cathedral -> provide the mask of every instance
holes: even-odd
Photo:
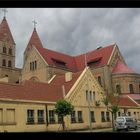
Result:
[[[7,21],[6,16],[4,16],[0,24],[0,132],[10,132],[57,131],[60,125],[59,120],[60,119],[54,112],[54,105],[58,100],[63,99],[70,101],[74,105],[75,111],[70,115],[65,118],[67,129],[71,130],[78,129],[98,128],[111,127],[111,114],[107,111],[105,106],[101,101],[103,94],[108,93],[120,94],[121,96],[119,105],[120,109],[117,116],[126,113],[140,121],[140,75],[127,65],[116,43],[103,47],[99,47],[92,51],[75,56],[73,56],[45,48],[42,44],[41,40],[35,27],[34,28],[24,53],[24,60],[22,69],[15,67],[15,61],[16,57],[15,55],[16,45]],[[86,116],[90,113],[90,117]],[[88,103],[90,98],[90,104]]]

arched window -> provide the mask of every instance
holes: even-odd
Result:
[[[89,100],[88,91],[87,89],[86,91],[86,101],[88,101]]]
[[[6,53],[6,47],[3,47],[3,53]]]
[[[37,61],[35,61],[35,69],[37,69]]]
[[[130,93],[134,93],[133,85],[131,84],[129,84],[129,89]]]
[[[98,76],[98,81],[101,86],[102,86],[102,83],[101,76]]]
[[[121,92],[121,86],[120,85],[116,85],[116,91],[119,95]]]
[[[92,101],[93,100],[92,91],[90,91],[90,101]]]
[[[9,54],[12,55],[12,50],[13,49],[9,48]]]
[[[12,63],[10,59],[8,62],[8,67],[12,67]]]
[[[2,66],[6,66],[6,60],[4,58],[2,61]]]

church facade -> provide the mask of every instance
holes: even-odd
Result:
[[[81,129],[98,128],[111,127],[111,113],[106,108],[102,101],[102,99],[106,93],[117,93],[121,94],[119,105],[120,109],[117,115],[119,115],[126,113],[140,120],[140,106],[137,101],[140,93],[140,75],[130,68],[127,65],[116,44],[98,48],[90,52],[76,56],[72,56],[62,53],[47,49],[42,44],[36,29],[35,27],[28,44],[24,52],[24,59],[23,68],[21,69],[15,67],[15,52],[16,46],[6,19],[6,17],[4,17],[0,25],[0,77],[0,132],[10,132],[55,131],[61,130],[60,123],[60,118],[54,112],[55,105],[58,100],[63,99],[71,102],[74,106],[74,110],[72,114],[65,117],[66,126],[67,130]],[[131,95],[132,94],[138,97],[134,99]]]

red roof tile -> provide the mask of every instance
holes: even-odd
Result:
[[[133,101],[129,98],[127,97],[121,96],[123,97],[118,98],[120,99],[116,98],[113,98],[112,100],[112,104],[114,104],[114,105],[118,103],[118,105],[123,107],[124,105],[124,107],[127,106],[134,107],[138,107],[138,105]]]
[[[43,48],[37,48],[37,49],[47,63],[52,66],[57,66],[58,68],[57,62],[56,64],[55,60],[60,62],[64,62],[66,64],[63,66],[62,67],[70,70],[74,72],[76,72],[76,65],[73,57],[62,53],[47,49]]]
[[[37,48],[40,53],[48,64],[53,66],[57,66],[57,65],[54,60],[57,60],[65,63],[64,69],[65,68],[66,68],[74,72],[83,70],[85,67],[85,54],[84,54],[77,56],[73,57],[65,54],[50,50],[43,48]],[[91,52],[89,52],[86,54],[87,58],[87,63],[99,60],[99,63],[95,65],[94,64],[94,68],[102,66],[106,64],[107,64],[108,61],[110,57],[114,47],[114,45],[111,45],[104,48],[101,48],[97,50],[95,50]]]
[[[130,68],[125,64],[119,60],[118,60],[115,66],[112,71],[113,74],[128,73],[135,73],[135,71]]]
[[[68,92],[74,84],[79,76],[80,76],[81,72],[79,72],[74,74],[73,73],[72,80],[68,82],[65,82],[64,80],[64,76],[59,76],[55,77],[53,81],[50,84],[38,82],[29,81],[25,81],[18,85],[12,84],[0,83],[0,98],[14,99],[23,100],[43,101],[51,101],[55,102],[60,99],[63,99],[63,92],[62,87],[64,84],[65,90],[66,95]]]
[[[15,45],[15,42],[11,33],[9,26],[5,17],[4,17],[0,25],[0,41],[2,41],[6,38],[8,42],[9,42]]]
[[[124,95],[123,94],[124,97],[128,96],[135,100],[140,100],[140,93],[136,94],[132,93],[134,94],[127,93],[123,93]]]
[[[86,53],[86,57],[87,63],[91,63],[91,62],[95,61],[100,58],[100,59],[99,63],[95,64],[94,67],[94,68],[102,66],[107,64],[110,57],[112,53],[113,49],[115,45],[114,43],[113,45],[107,46],[103,48],[97,49],[93,51]],[[78,70],[83,70],[85,67],[85,54],[80,55],[75,57],[76,65]]]
[[[43,46],[40,39],[36,30],[36,28],[34,28],[33,32],[30,39],[28,44],[26,48],[26,50],[30,49],[34,46],[37,48],[43,47]]]

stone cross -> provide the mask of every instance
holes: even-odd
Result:
[[[32,21],[34,25],[34,28],[36,28],[37,21],[36,23],[35,19],[34,21]]]
[[[4,17],[5,17],[7,12],[9,12],[5,9],[2,9],[2,10],[4,13]]]

